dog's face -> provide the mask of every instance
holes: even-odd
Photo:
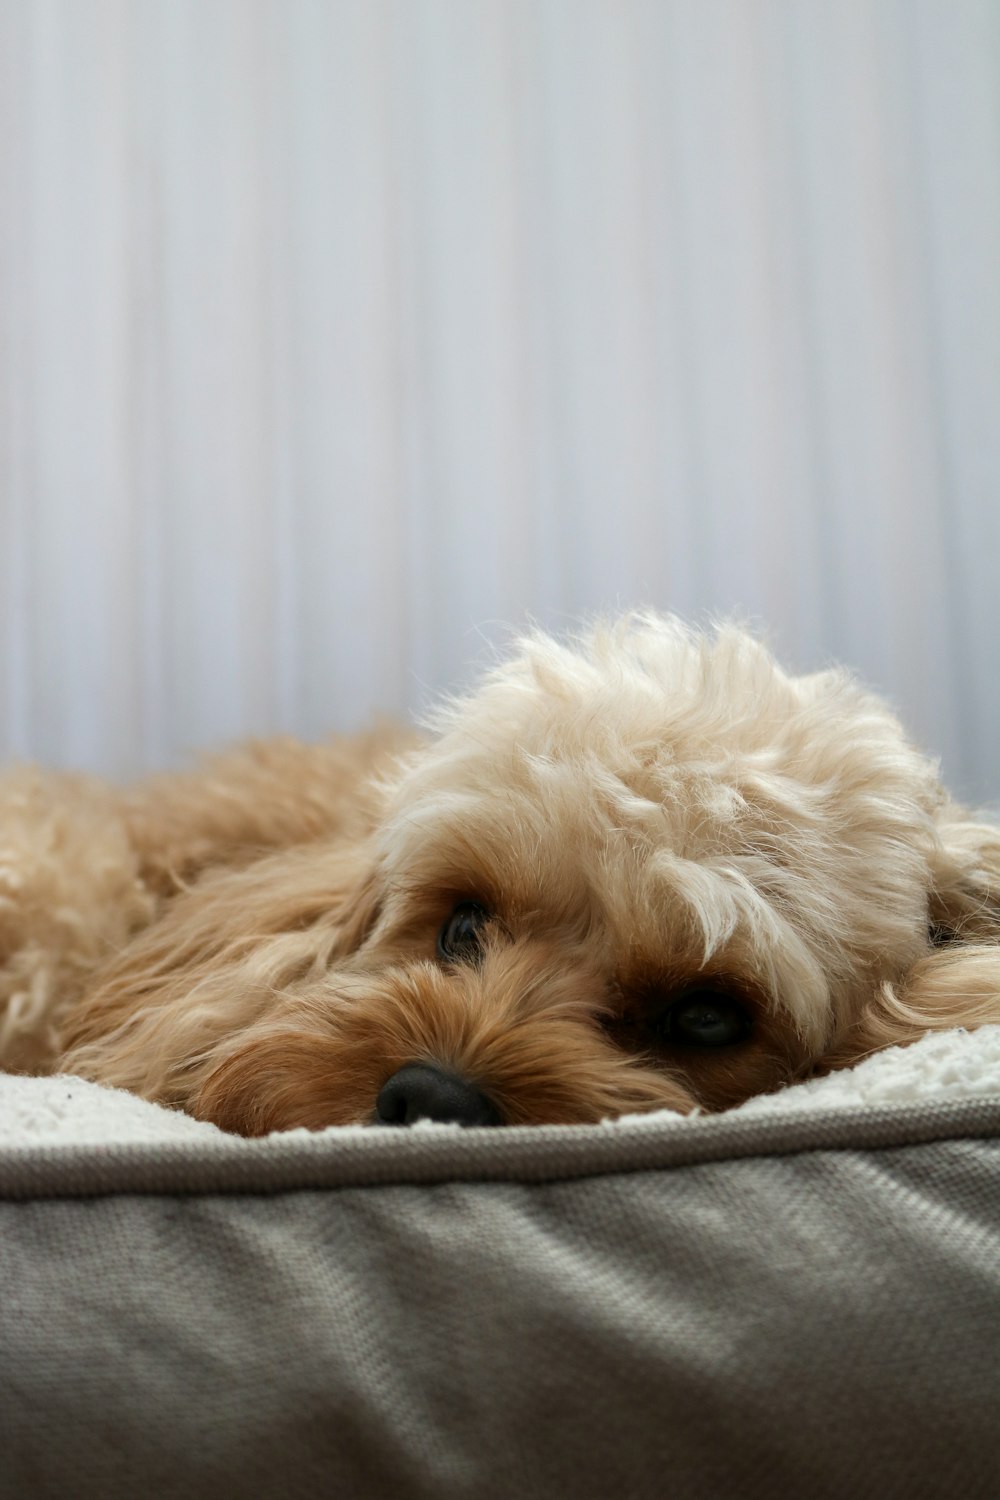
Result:
[[[470,1123],[578,1123],[651,1108],[725,1108],[837,1059],[879,987],[901,982],[931,950],[930,923],[948,919],[947,881],[969,885],[971,865],[946,851],[940,831],[949,807],[930,764],[907,743],[891,713],[838,672],[790,680],[758,643],[734,629],[706,638],[653,618],[594,635],[571,649],[537,636],[472,697],[443,711],[433,740],[405,758],[377,787],[369,833],[347,850],[314,844],[208,880],[159,924],[140,963],[189,947],[172,982],[199,1023],[185,1022],[147,982],[145,1023],[128,1022],[137,1041],[174,1058],[162,1096],[241,1133],[375,1121],[402,1123],[423,1114]],[[968,907],[982,909],[981,893],[965,893]]]

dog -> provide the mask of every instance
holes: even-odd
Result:
[[[949,800],[932,762],[908,741],[892,711],[840,669],[789,677],[759,640],[731,625],[704,632],[649,613],[594,626],[568,642],[533,633],[468,696],[444,703],[423,733],[389,729],[316,747],[285,739],[253,744],[181,773],[117,789],[83,778],[18,768],[0,781],[0,1065],[17,1072],[67,1072],[116,1086],[247,1136],[298,1127],[438,1121],[467,1125],[583,1123],[660,1109],[715,1112],[935,1029],[1000,1021],[1000,831]]]

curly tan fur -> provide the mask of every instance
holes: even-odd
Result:
[[[307,747],[288,740],[249,747],[192,772],[117,791],[87,780],[17,769],[0,782],[0,1060],[15,1071],[73,1071],[185,1110],[241,1133],[370,1121],[381,1085],[409,1063],[431,1063],[476,1085],[506,1123],[572,1122],[664,1107],[717,1109],[937,1028],[1000,1021],[1000,831],[957,808],[886,707],[838,670],[792,679],[757,641],[731,626],[703,636],[670,619],[644,615],[596,629],[569,645],[534,634],[469,697],[443,706],[427,738],[387,731],[355,741]],[[750,1034],[721,1047],[681,1045],[656,1020],[693,987],[738,997]],[[475,962],[441,962],[437,934],[460,902],[475,901],[491,915]]]

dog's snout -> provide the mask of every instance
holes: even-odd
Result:
[[[420,1119],[471,1126],[499,1125],[503,1122],[496,1106],[480,1089],[458,1076],[430,1064],[414,1063],[400,1068],[381,1088],[376,1103],[376,1123],[392,1125],[409,1125]]]

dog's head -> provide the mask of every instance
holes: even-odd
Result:
[[[885,706],[838,671],[790,679],[757,641],[731,627],[703,637],[670,620],[642,616],[565,646],[535,635],[472,696],[442,709],[431,740],[399,761],[377,786],[371,827],[350,845],[311,844],[204,878],[126,956],[108,992],[117,997],[117,1055],[160,1061],[155,1085],[114,1072],[108,1080],[154,1093],[239,1132],[432,1116],[472,1123],[579,1122],[658,1108],[715,1110],[936,1025],[985,1018],[999,991],[995,953],[969,948],[983,971],[955,1012],[936,961],[999,936],[1000,835],[964,819]],[[913,977],[931,973],[938,990],[925,1015]]]

